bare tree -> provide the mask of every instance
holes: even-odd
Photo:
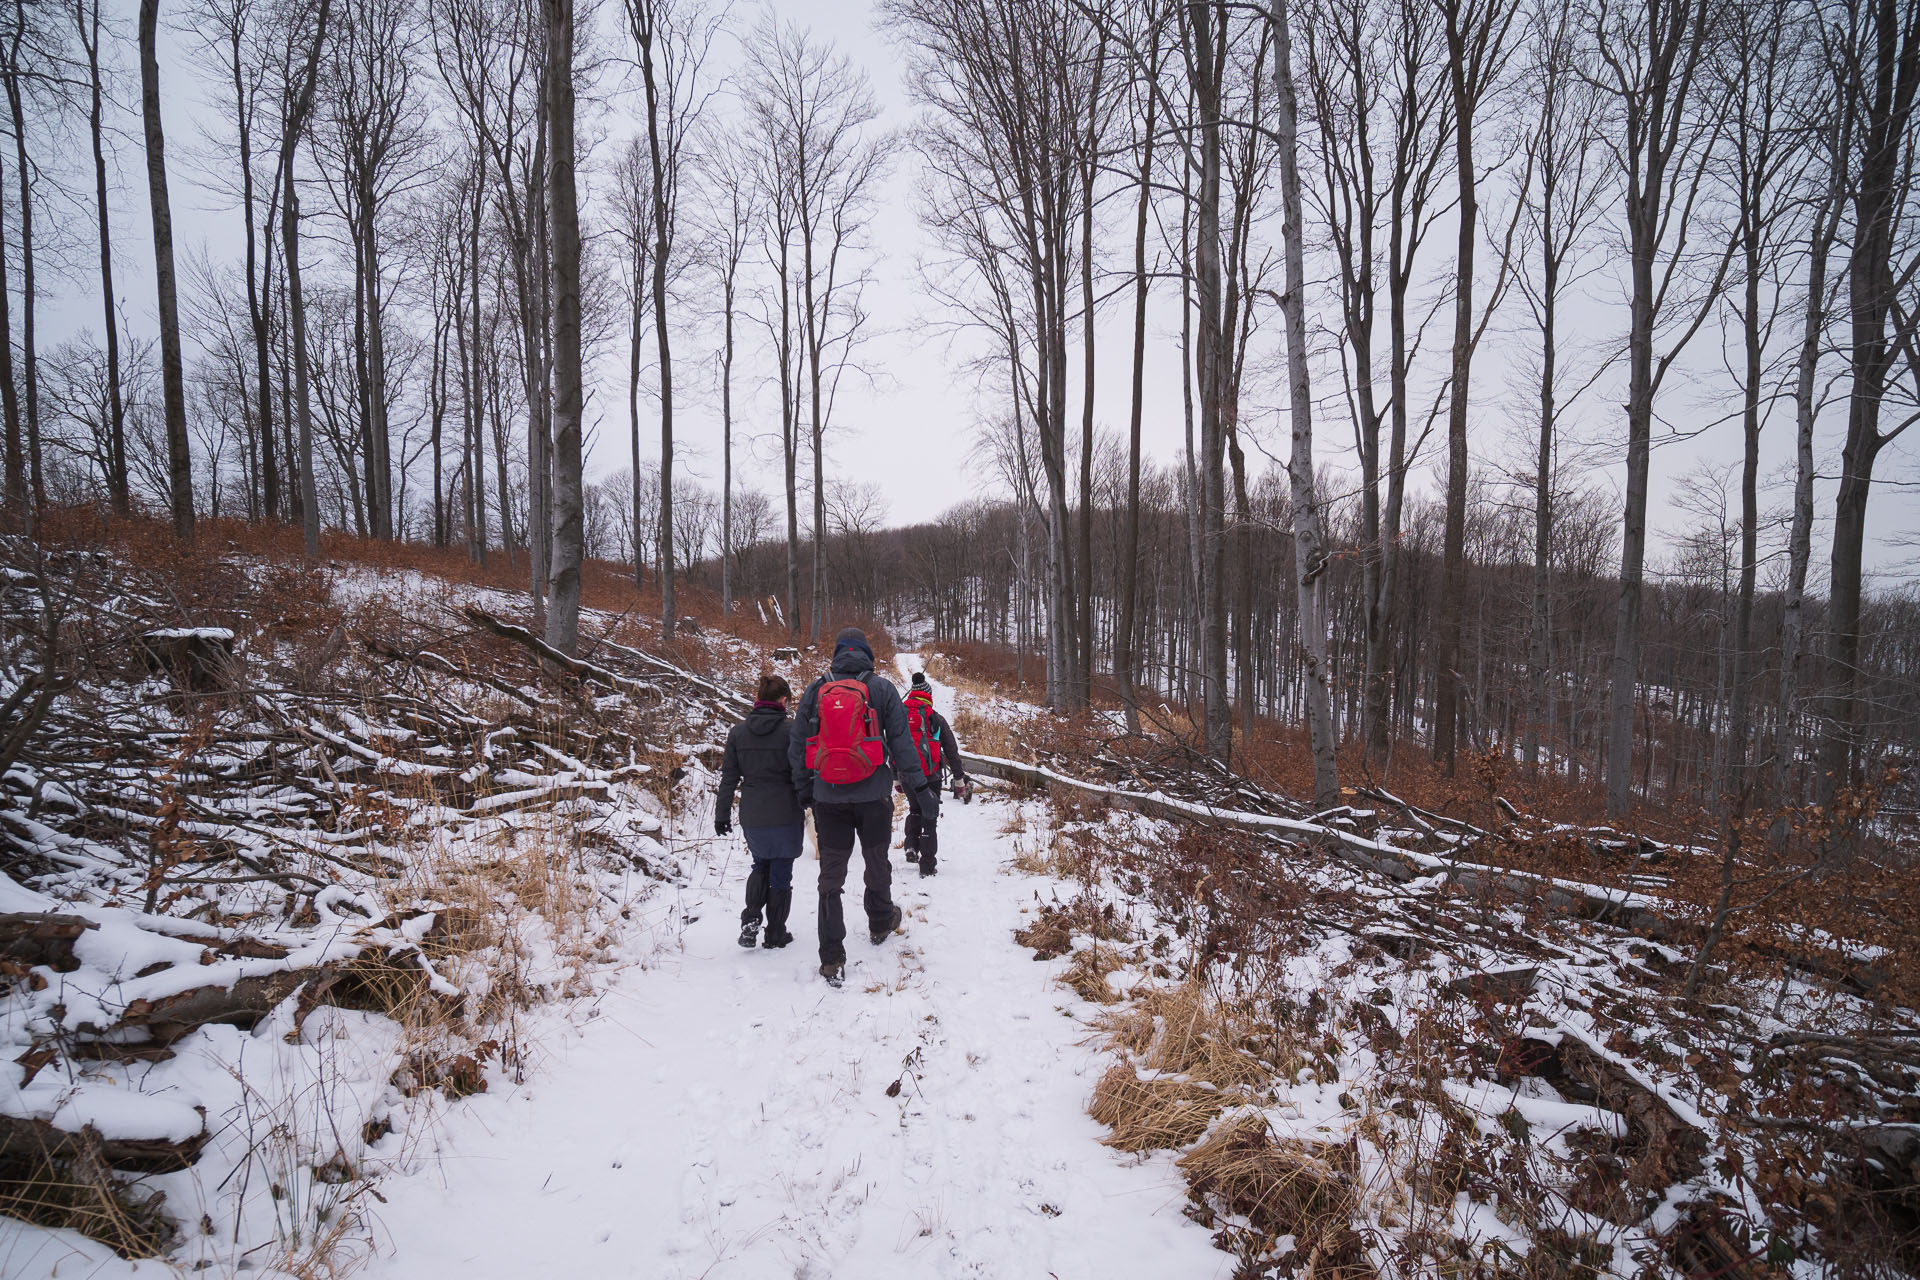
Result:
[[[1708,259],[1699,287],[1682,297],[1688,271],[1700,268],[1690,237],[1722,116],[1721,104],[1705,101],[1696,84],[1713,38],[1718,0],[1651,0],[1615,9],[1601,3],[1592,12],[1599,84],[1614,102],[1620,128],[1607,141],[1624,178],[1631,311],[1628,336],[1627,469],[1615,649],[1611,666],[1606,763],[1607,808],[1611,817],[1624,816],[1631,804],[1634,714],[1640,665],[1648,490],[1654,402],[1666,374],[1712,312],[1735,242]],[[1655,352],[1660,333],[1673,330],[1664,350]]]
[[[948,219],[981,245],[975,261],[1005,259],[1018,279],[1030,328],[1031,372],[1023,349],[1012,349],[1017,407],[1030,408],[1046,483],[1047,695],[1049,705],[1066,709],[1079,703],[1078,650],[1074,642],[1074,551],[1068,505],[1065,437],[1068,315],[1080,232],[1082,195],[1075,158],[1082,148],[1079,123],[1089,117],[1093,53],[1101,39],[1099,27],[1081,8],[1027,5],[1014,0],[893,0],[886,12],[915,49],[914,92],[937,114],[918,134],[917,145],[944,187]],[[1029,403],[1022,406],[1019,388],[1031,388]]]
[[[1439,184],[1452,151],[1446,145],[1452,98],[1444,91],[1445,61],[1436,55],[1435,14],[1427,0],[1346,0],[1317,7],[1306,28],[1308,78],[1315,108],[1321,181],[1307,196],[1317,202],[1338,270],[1339,315],[1346,356],[1343,362],[1360,466],[1361,557],[1366,633],[1361,709],[1363,757],[1384,764],[1389,758],[1392,663],[1409,445],[1411,365],[1424,325],[1410,322],[1408,306],[1425,240],[1440,211]],[[1382,284],[1386,294],[1386,403],[1382,406],[1376,369]],[[1386,457],[1380,452],[1383,424],[1388,430]]]
[[[1135,126],[1133,144],[1138,160],[1134,244],[1134,295],[1125,530],[1119,565],[1119,603],[1114,628],[1113,668],[1124,708],[1129,732],[1139,733],[1140,725],[1135,679],[1134,636],[1137,618],[1140,547],[1140,484],[1149,280],[1147,261],[1148,224],[1153,202],[1154,159],[1160,91],[1158,86],[1164,54],[1164,12],[1158,2],[1146,4],[1139,30],[1131,35],[1129,46],[1144,53],[1129,82],[1133,106],[1130,117]]]
[[[759,235],[762,212],[748,157],[736,135],[717,135],[708,146],[705,170],[710,194],[707,258],[719,285],[722,326],[720,369],[722,430],[721,557],[723,614],[731,615],[734,606],[735,574],[733,446],[734,436],[733,390],[741,266],[749,247]]]
[[[1860,717],[1862,580],[1866,519],[1875,463],[1880,453],[1920,419],[1920,305],[1913,288],[1920,265],[1920,217],[1911,193],[1920,147],[1914,133],[1920,99],[1920,8],[1894,0],[1850,0],[1839,7],[1838,94],[1851,119],[1849,146],[1851,246],[1847,269],[1849,316],[1848,353],[1852,387],[1832,540],[1824,729],[1816,778],[1816,799],[1828,805],[1853,782],[1862,746]],[[1889,425],[1882,422],[1890,398],[1899,417]]]
[[[1285,284],[1281,305],[1286,335],[1291,441],[1290,475],[1294,515],[1295,578],[1313,763],[1315,803],[1323,808],[1338,804],[1339,792],[1332,707],[1327,674],[1326,557],[1314,475],[1311,383],[1305,317],[1305,212],[1299,172],[1299,116],[1289,15],[1285,3],[1274,3],[1268,12],[1273,37],[1277,131],[1282,194]]]
[[[394,536],[392,433],[388,418],[387,311],[388,292],[382,235],[384,215],[393,200],[423,182],[429,160],[423,105],[414,70],[424,33],[409,0],[343,0],[334,15],[330,55],[323,62],[319,91],[321,127],[316,131],[319,166],[352,247],[355,346],[362,463],[372,536],[386,541]]]
[[[1815,474],[1814,427],[1819,405],[1818,377],[1828,326],[1828,270],[1847,207],[1846,194],[1850,170],[1849,141],[1852,113],[1843,100],[1830,106],[1813,142],[1817,152],[1816,164],[1824,180],[1803,222],[1805,256],[1804,295],[1793,391],[1795,418],[1795,464],[1788,546],[1788,571],[1784,594],[1780,640],[1780,676],[1776,722],[1774,786],[1778,801],[1799,800],[1804,787],[1788,788],[1800,751],[1799,695],[1807,576],[1811,565]],[[1787,835],[1784,814],[1771,836],[1777,843]]]
[[[1723,807],[1731,815],[1745,809],[1753,789],[1748,774],[1754,675],[1754,611],[1758,566],[1760,437],[1771,399],[1765,384],[1773,379],[1767,356],[1786,286],[1782,274],[1808,202],[1804,179],[1812,171],[1813,143],[1820,131],[1819,110],[1833,110],[1831,99],[1819,92],[1818,31],[1802,8],[1782,0],[1750,0],[1728,6],[1724,43],[1714,64],[1714,90],[1728,101],[1731,120],[1724,158],[1725,180],[1735,223],[1737,290],[1728,290],[1729,308],[1737,325],[1738,361],[1734,372],[1740,393],[1743,449],[1740,486],[1739,575],[1731,637],[1730,711]],[[1722,842],[1731,851],[1739,843],[1730,837]]]
[[[95,204],[103,313],[108,421],[105,477],[111,511],[124,517],[130,510],[125,451],[125,408],[121,381],[119,337],[113,278],[108,175],[104,145],[102,39],[99,0],[74,0],[74,20],[88,67],[88,123],[95,182]]]
[[[582,475],[583,383],[580,220],[575,175],[575,95],[574,80],[575,8],[573,0],[543,0],[547,56],[545,83],[549,137],[554,366],[553,549],[550,602],[545,629],[546,642],[568,655],[576,649],[584,549]]]
[[[764,24],[749,42],[749,108],[759,124],[765,154],[776,158],[778,180],[791,204],[791,227],[799,258],[794,286],[799,361],[804,373],[812,465],[813,564],[810,639],[817,641],[822,633],[827,591],[825,461],[825,439],[839,377],[845,372],[866,318],[859,302],[866,278],[854,257],[863,244],[874,191],[887,163],[892,138],[869,129],[879,112],[866,77],[846,57],[797,28]]]
[[[1522,239],[1514,280],[1540,334],[1533,482],[1533,532],[1528,665],[1528,706],[1521,753],[1531,776],[1538,768],[1542,728],[1553,723],[1553,556],[1559,423],[1566,412],[1606,362],[1590,361],[1591,374],[1564,393],[1560,329],[1564,299],[1582,275],[1592,232],[1610,195],[1607,170],[1598,154],[1602,104],[1589,77],[1573,5],[1567,0],[1540,0],[1528,14],[1527,65],[1538,86],[1535,115],[1523,124],[1524,182],[1519,193]]]
[[[194,535],[194,517],[191,450],[187,434],[184,378],[172,240],[171,210],[167,182],[156,42],[159,0],[140,0],[140,45],[144,130],[154,248],[166,430],[168,444],[171,514],[176,538],[190,543]]]
[[[311,116],[321,54],[325,43],[332,0],[316,0],[310,30],[305,23],[308,10],[305,0],[297,0],[284,31],[286,76],[283,82],[279,166],[282,245],[293,376],[293,395],[298,427],[301,506],[305,552],[309,560],[318,558],[320,519],[315,473],[305,303],[301,273],[300,206],[296,170],[297,149]]]
[[[646,315],[650,308],[653,275],[650,264],[656,241],[653,225],[656,207],[651,192],[651,161],[641,139],[636,136],[628,139],[615,166],[619,234],[625,240],[629,306],[628,395],[631,499],[633,507],[628,529],[635,540],[631,547],[635,586],[642,585],[645,560],[639,540],[643,528],[641,479],[642,475],[639,399],[643,372],[643,343]]]
[[[1468,474],[1467,441],[1471,363],[1486,321],[1475,310],[1475,259],[1479,226],[1475,130],[1480,113],[1500,76],[1519,7],[1517,0],[1436,0],[1445,40],[1452,107],[1457,239],[1453,296],[1454,322],[1448,394],[1448,456],[1440,644],[1435,663],[1434,754],[1449,775],[1455,767],[1460,699],[1458,670],[1466,582],[1466,494]],[[1501,290],[1496,284],[1489,310]],[[1501,262],[1503,284],[1507,263]]]
[[[702,67],[721,23],[695,0],[626,0],[626,11],[644,87],[654,242],[650,256],[661,428],[661,527],[674,529],[673,371],[668,313],[668,282],[679,266],[675,258],[680,194],[694,128],[712,90],[702,80]],[[673,538],[662,539],[662,636],[671,640],[676,628],[675,580]]]

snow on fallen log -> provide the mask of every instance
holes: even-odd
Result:
[[[1634,930],[1655,938],[1671,933],[1671,923],[1661,909],[1664,904],[1649,895],[1406,850],[1335,826],[1279,816],[1225,809],[1156,792],[1133,791],[1074,778],[1049,767],[971,753],[966,760],[971,772],[1040,789],[1059,789],[1099,798],[1114,806],[1153,817],[1202,822],[1300,842],[1332,854],[1353,865],[1404,883],[1435,875],[1473,892],[1504,892],[1541,901],[1550,908]]]
[[[76,1160],[96,1153],[108,1166],[132,1172],[159,1173],[186,1168],[194,1162],[209,1138],[204,1108],[176,1098],[148,1095],[86,1081],[70,1081],[62,1074],[47,1072],[23,1082],[24,1069],[15,1062],[0,1067],[0,1165],[29,1164],[47,1159]]]
[[[73,972],[81,964],[74,953],[75,943],[86,930],[98,928],[94,922],[76,915],[48,912],[0,913],[0,961],[26,966],[45,966],[59,973]]]

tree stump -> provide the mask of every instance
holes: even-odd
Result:
[[[139,641],[147,668],[152,673],[167,676],[178,690],[195,693],[209,693],[231,688],[237,683],[238,665],[235,655],[235,634],[227,628],[204,627],[200,628],[164,628],[141,633]]]

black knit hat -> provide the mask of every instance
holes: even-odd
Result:
[[[915,687],[926,687],[928,683],[926,675],[923,670],[917,670],[912,673],[911,680],[911,685]]]
[[[835,643],[835,654],[855,647],[866,653],[870,660],[874,657],[872,648],[864,632],[856,627],[847,627],[838,633]]]

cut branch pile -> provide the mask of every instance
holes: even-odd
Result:
[[[200,1028],[284,1020],[290,1042],[317,1007],[367,1009],[400,1017],[422,1002],[457,1014],[467,994],[446,975],[447,869],[487,859],[489,849],[564,821],[570,839],[619,872],[657,879],[678,874],[647,811],[682,758],[668,744],[707,742],[740,701],[707,679],[624,645],[583,643],[588,660],[565,659],[520,625],[470,602],[380,599],[348,613],[331,606],[330,583],[308,576],[290,601],[284,580],[236,562],[221,606],[188,616],[166,578],[96,554],[5,543],[0,559],[11,559],[0,595],[0,1003],[0,1210],[34,1201],[29,1182],[187,1167],[208,1141],[206,1117],[102,1076],[103,1065],[164,1062]],[[476,1064],[464,1089],[486,1087]]]

